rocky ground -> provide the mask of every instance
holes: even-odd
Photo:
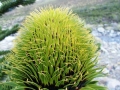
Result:
[[[104,68],[103,73],[107,73],[107,76],[106,77],[98,78],[99,82],[99,84],[103,85],[108,87],[108,90],[120,90],[120,31],[119,24],[115,23],[111,23],[110,25],[99,25],[91,27],[93,28],[92,34],[97,38],[97,39],[101,44],[101,48],[100,52],[101,52],[99,59],[100,59],[99,61],[99,65],[104,66],[105,66],[105,70]]]

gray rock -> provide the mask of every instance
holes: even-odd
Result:
[[[95,29],[93,32],[92,30],[92,34],[97,37],[102,36],[102,34],[97,32]]]
[[[115,31],[116,29],[117,31],[120,30],[120,23],[113,23],[111,24]]]
[[[117,26],[117,27],[120,32],[120,22]]]
[[[107,54],[108,54],[108,52],[105,48],[101,46],[101,52]]]
[[[120,32],[117,32],[118,37],[120,34]]]
[[[103,72],[105,74],[109,73],[109,71],[106,67],[105,69],[104,67]]]
[[[3,58],[3,54],[1,57],[0,55],[0,59]]]
[[[13,40],[14,40],[16,36],[9,36],[7,37],[3,40],[0,42],[0,48],[1,52],[3,50],[10,50],[13,46]]]
[[[22,5],[18,5],[18,8],[23,8],[23,6]]]
[[[103,27],[99,27],[98,29],[98,33],[99,32],[103,34],[104,34],[105,30]]]
[[[111,30],[109,36],[112,37],[116,37],[117,35],[117,33],[113,30]]]
[[[120,81],[117,80],[112,78],[106,77],[101,77],[96,79],[98,80],[100,85],[106,86],[108,89],[109,90],[116,90],[114,89],[118,86],[120,86]]]
[[[98,29],[100,27],[104,27],[104,25],[102,24],[97,25]]]
[[[120,90],[120,86],[116,86],[115,89],[116,90]]]
[[[115,29],[117,27],[118,23],[114,22],[115,23],[111,23],[111,26]]]
[[[104,27],[110,26],[107,24],[103,24]]]
[[[115,29],[113,27],[109,26],[104,28],[108,31]]]

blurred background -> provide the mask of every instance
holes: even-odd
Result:
[[[26,17],[27,16],[34,10],[39,8],[44,7],[51,5],[52,5],[55,7],[65,7],[69,8],[85,22],[87,27],[91,28],[92,32],[92,33],[100,44],[100,51],[99,62],[98,62],[100,66],[105,66],[105,68],[103,71],[103,73],[107,74],[106,76],[101,78],[97,78],[98,81],[99,79],[99,84],[108,88],[108,90],[120,90],[120,0],[0,0],[0,82],[4,82],[5,80],[7,75],[2,71],[5,67],[2,64],[3,61],[4,63],[4,56],[10,51],[13,46],[13,42],[17,35],[18,35],[17,32],[22,24],[22,23]]]

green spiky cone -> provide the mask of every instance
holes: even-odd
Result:
[[[101,73],[100,69],[95,67],[97,62],[97,45],[96,45],[94,37],[90,34],[90,30],[89,30],[85,27],[83,22],[79,17],[72,13],[69,9],[63,8],[57,8],[55,9],[51,7],[48,8],[40,9],[41,10],[36,10],[30,14],[25,21],[19,32],[19,35],[15,42],[14,47],[10,54],[6,59],[9,63],[11,65],[10,68],[11,69],[8,73],[10,77],[11,81],[15,82],[21,86],[26,87],[25,90],[55,90],[62,89],[73,90],[77,89],[84,90],[91,90],[91,88],[95,89],[96,90],[105,90],[101,87],[96,85],[96,82],[92,80]]]

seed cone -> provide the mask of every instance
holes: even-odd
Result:
[[[66,89],[71,90],[75,90],[76,88],[81,90],[89,84],[93,82],[92,80],[101,72],[97,72],[95,71],[100,70],[94,66],[96,66],[97,58],[97,48],[98,48],[93,37],[90,33],[90,29],[89,31],[84,25],[84,22],[76,15],[72,13],[73,12],[65,8],[57,8],[55,9],[51,7],[48,8],[40,9],[41,10],[36,10],[29,15],[26,19],[21,28],[19,32],[19,36],[17,38],[15,42],[14,47],[11,52],[8,56],[7,59],[11,65],[10,76],[12,81],[16,82],[17,83],[22,86],[24,86],[26,90],[47,90],[55,90],[68,88]]]

